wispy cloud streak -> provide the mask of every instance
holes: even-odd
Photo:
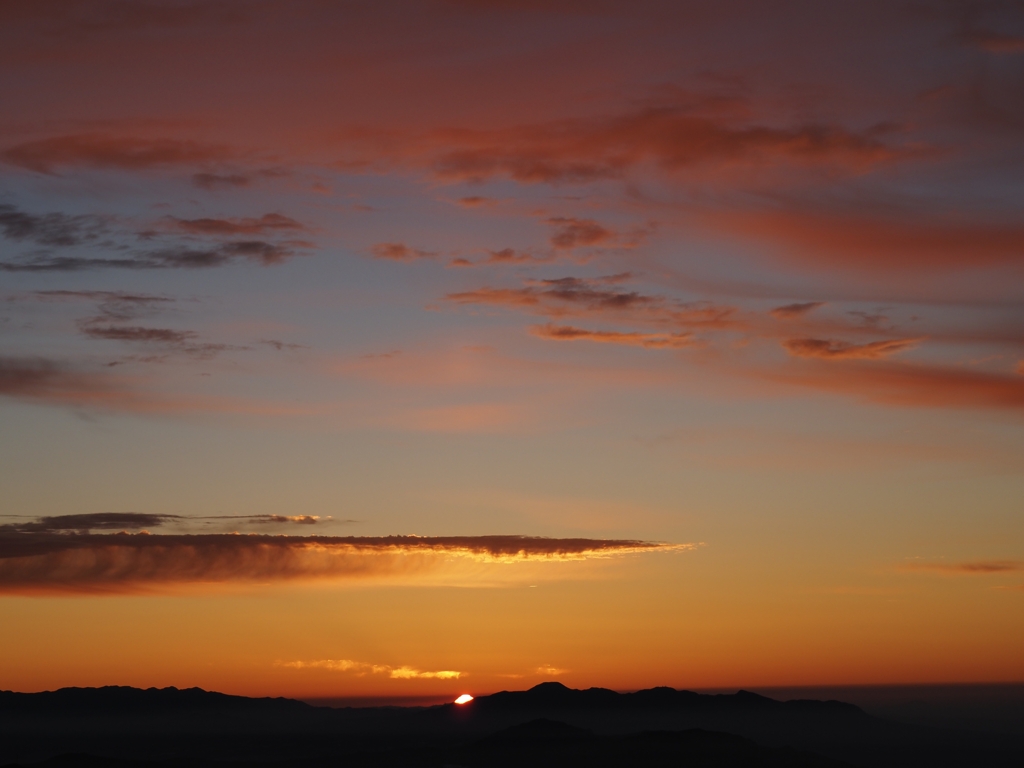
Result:
[[[463,676],[464,672],[450,670],[424,671],[405,665],[398,667],[368,663],[346,659],[320,659],[322,660],[278,662],[278,666],[296,669],[324,669],[336,672],[351,673],[360,677],[368,674],[385,675],[392,679],[458,679]]]
[[[292,580],[344,580],[429,572],[455,559],[479,563],[499,563],[569,561],[645,552],[689,549],[691,545],[670,545],[637,540],[567,539],[522,536],[384,537],[305,537],[223,534],[173,535],[34,532],[0,529],[0,592],[126,592],[155,587],[187,584],[266,583]]]

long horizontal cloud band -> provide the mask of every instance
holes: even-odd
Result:
[[[197,583],[253,582],[305,579],[340,579],[390,575],[418,570],[427,570],[451,557],[463,557],[482,562],[513,562],[527,560],[570,560],[658,550],[687,549],[692,545],[672,545],[633,540],[569,539],[517,536],[437,537],[398,536],[378,537],[302,537],[224,534],[177,535],[32,533],[19,531],[0,533],[0,592],[65,591],[118,591],[157,585]]]

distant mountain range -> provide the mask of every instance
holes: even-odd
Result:
[[[1024,739],[913,726],[872,717],[856,706],[838,701],[795,700],[782,702],[745,691],[714,696],[660,687],[626,694],[599,688],[578,691],[550,681],[525,691],[495,693],[458,706],[341,708],[318,707],[285,698],[247,698],[196,689],[70,688],[40,693],[0,692],[0,765],[46,762],[51,767],[152,764],[165,766],[204,763],[260,764],[374,766],[559,766],[589,765],[758,766],[989,766],[995,768],[1024,766]]]

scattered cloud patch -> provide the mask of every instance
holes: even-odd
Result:
[[[548,219],[547,223],[553,227],[554,231],[550,239],[552,246],[561,249],[571,249],[579,247],[593,247],[607,245],[613,242],[616,236],[614,232],[604,227],[593,220],[568,217],[556,217]]]

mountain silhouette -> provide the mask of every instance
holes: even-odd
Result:
[[[798,700],[780,701],[746,691],[713,695],[662,687],[623,694],[603,688],[574,689],[550,681],[524,691],[506,691],[480,696],[464,706],[323,708],[284,698],[247,698],[197,689],[69,688],[40,693],[0,692],[0,765],[45,763],[53,768],[105,759],[110,765],[151,763],[153,767],[205,763],[212,765],[278,762],[299,768],[343,762],[351,766],[477,766],[526,765],[627,765],[631,764],[808,766],[847,765],[868,768],[971,766],[998,768],[1024,765],[1024,740],[1011,735],[1002,736],[903,724],[871,716],[854,705],[837,701]]]

